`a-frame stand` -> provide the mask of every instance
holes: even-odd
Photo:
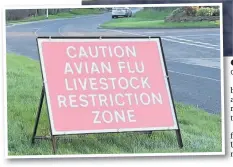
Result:
[[[35,140],[38,139],[43,140],[41,139],[46,139],[51,140],[52,144],[53,152],[55,155],[56,151],[56,135],[53,135],[51,123],[49,118],[50,129],[50,136],[36,136],[37,132],[37,130],[41,114],[44,98],[46,95],[45,85],[43,84],[41,93],[39,105],[37,113],[36,118],[35,124],[33,132],[32,141],[31,139],[32,144],[35,144]],[[172,100],[175,117],[177,124],[177,128],[175,129],[169,129],[172,131],[176,131],[176,136],[178,144],[180,148],[183,148],[183,144],[181,134],[179,125],[176,113],[176,111],[172,94],[171,87],[168,75],[168,72],[164,56],[164,50],[163,52],[162,42],[160,37],[156,37],[157,38],[159,39],[162,52],[162,56],[165,68],[166,76],[169,88],[169,90],[171,94],[171,98]],[[110,39],[112,38],[117,39],[126,38],[124,39],[131,38],[131,39],[138,38],[148,38],[146,37],[105,37],[105,39]],[[101,37],[80,37],[77,39],[104,39]],[[55,39],[75,39],[78,37],[53,37],[54,40]],[[51,40],[52,38],[50,37],[38,37],[37,40],[42,39],[47,39]],[[150,136],[152,133],[152,131],[146,131],[148,132]],[[149,37],[149,39],[154,38],[156,38],[154,37]],[[117,132],[108,132],[111,133],[119,133]],[[47,107],[47,114],[49,111]],[[42,71],[42,76],[44,75]],[[49,114],[48,114],[48,118],[49,116]],[[41,56],[40,52],[39,53]]]
[[[180,148],[183,148],[183,144],[181,135],[180,128],[176,130],[176,136],[178,144]]]
[[[50,136],[36,136],[38,126],[41,114],[43,103],[45,95],[45,88],[43,84],[42,89],[40,99],[39,105],[36,118],[35,124],[33,132],[33,137],[32,135],[31,143],[34,145],[35,144],[35,140],[38,139],[47,139],[51,140],[53,149],[53,153],[56,154],[56,137],[52,134],[51,123],[50,124]],[[50,120],[49,121],[50,123]]]
[[[42,140],[42,139],[51,140],[52,143],[53,153],[56,154],[56,136],[52,134],[51,123],[50,124],[50,136],[36,136],[38,126],[41,114],[43,104],[45,95],[45,88],[43,84],[42,89],[40,99],[39,105],[36,118],[35,124],[33,132],[33,135],[31,141],[32,145],[36,144],[35,143],[36,138],[37,139]],[[183,144],[181,135],[180,130],[179,126],[177,130],[175,130],[176,132],[176,136],[179,147],[179,148],[183,148]],[[148,131],[150,132],[146,132],[150,135],[152,134],[152,131]],[[50,123],[50,120],[49,121]]]

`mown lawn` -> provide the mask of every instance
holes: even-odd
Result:
[[[176,108],[184,145],[184,149],[179,149],[174,131],[159,132],[155,132],[150,136],[146,134],[136,132],[113,134],[104,134],[76,135],[71,137],[67,140],[58,140],[58,150],[57,154],[110,154],[133,153],[165,153],[188,152],[221,152],[222,147],[221,142],[221,115],[213,115],[192,106],[188,106],[180,103],[176,103]],[[31,139],[38,105],[40,96],[42,83],[39,62],[22,56],[11,54],[7,54],[7,84],[8,132],[8,141],[9,155],[51,155],[52,153],[51,141],[38,141],[33,147],[31,144]],[[46,107],[44,104],[41,119],[39,123],[38,135],[48,135],[49,131],[48,120],[46,111]]]
[[[118,18],[120,19],[110,21],[105,23],[101,25],[101,28],[204,28],[202,27],[210,28],[219,27],[219,23],[217,22],[210,22],[206,21],[198,22],[187,22],[183,23],[173,22],[164,22],[164,20],[146,20],[139,18]]]
[[[99,27],[104,28],[204,28],[202,27],[209,28],[216,28],[220,26],[219,21],[214,22],[216,21],[207,22],[209,21],[191,22],[166,22],[165,23],[164,18],[170,14],[173,9],[168,8],[170,9],[158,10],[145,9],[136,13],[133,17],[129,18],[123,18],[113,19],[107,22],[104,23]]]
[[[73,9],[72,11],[68,12],[64,12],[53,15],[49,15],[48,18],[49,19],[68,18],[69,18],[81,15],[96,14],[100,14],[104,11],[100,11],[99,9],[95,8],[90,9],[86,8],[81,8],[79,9]],[[47,19],[46,15],[41,16],[30,17],[20,20],[11,21],[7,21],[7,24],[12,23],[18,23],[29,22],[34,21],[45,20]]]

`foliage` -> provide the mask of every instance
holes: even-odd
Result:
[[[82,14],[83,15],[92,13],[93,14],[100,14],[101,12],[101,10],[97,8],[90,9],[86,8],[82,8],[84,9],[73,9],[69,12],[76,15],[78,15]]]
[[[201,8],[197,11],[196,15],[199,16],[213,16],[213,14],[215,10],[215,9],[208,7],[206,8]]]
[[[160,10],[157,8],[144,8],[143,10],[139,11],[136,13],[134,15],[135,18],[146,19],[156,20],[160,20],[163,19],[169,15],[172,11],[171,9],[165,9],[165,7],[162,11],[160,8]]]
[[[213,15],[214,16],[220,16],[220,12],[219,8],[215,9],[214,8]]]
[[[192,6],[194,7],[189,6],[187,7],[183,7],[177,8],[171,12],[170,16],[168,17],[179,17],[194,16],[192,17],[197,16],[219,16],[220,14],[219,7],[206,7]]]
[[[178,8],[172,11],[169,17],[180,17],[185,16],[186,13],[185,12],[183,8],[181,7],[179,8]]]
[[[148,10],[159,11],[169,11],[170,12],[176,9],[176,7],[145,7],[144,10]]]
[[[186,16],[195,16],[197,11],[196,8],[190,7],[192,6],[186,6],[188,7],[183,7],[184,13],[185,11]]]

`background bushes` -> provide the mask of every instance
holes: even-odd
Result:
[[[214,21],[219,20],[220,12],[218,7],[200,7],[197,6],[193,7],[181,7],[174,10],[173,10],[169,16],[165,18],[165,22],[180,22],[197,21]]]
[[[196,16],[213,16],[214,10],[216,9],[210,8],[199,8],[201,9],[197,10]]]

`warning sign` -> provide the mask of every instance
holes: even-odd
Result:
[[[73,38],[37,38],[46,95],[52,131],[53,135],[70,134],[109,132],[140,131],[177,129],[177,123],[164,60],[162,50],[160,38],[87,38],[83,39]]]

